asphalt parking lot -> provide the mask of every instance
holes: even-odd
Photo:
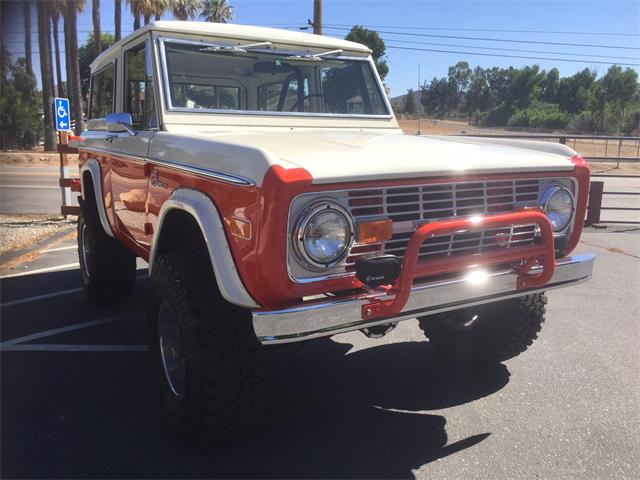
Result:
[[[271,412],[263,428],[241,443],[216,452],[194,451],[178,442],[166,426],[146,347],[144,316],[146,271],[141,263],[135,295],[126,305],[104,308],[89,304],[80,290],[77,254],[71,240],[51,246],[39,258],[15,271],[20,275],[0,279],[1,457],[2,478],[122,478],[269,477],[302,478],[535,478],[640,479],[640,292],[640,228],[610,226],[606,231],[586,231],[577,252],[595,252],[598,256],[593,280],[575,287],[549,292],[548,317],[540,338],[528,352],[502,365],[487,369],[472,365],[449,365],[422,338],[415,321],[407,321],[382,340],[371,340],[357,332],[272,351]]]

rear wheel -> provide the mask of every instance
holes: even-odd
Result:
[[[192,443],[208,440],[218,444],[245,431],[258,422],[264,412],[265,402],[265,378],[266,370],[262,356],[262,348],[254,334],[249,311],[226,302],[219,293],[207,253],[178,251],[161,256],[152,271],[147,314],[150,346],[161,387],[162,394],[172,427],[184,438]]]
[[[136,255],[117,240],[107,235],[102,227],[98,214],[95,199],[88,196],[82,203],[77,229],[78,251],[84,289],[88,297],[96,303],[117,303],[127,298],[133,290],[135,281],[136,263]]]
[[[482,305],[431,316],[419,318],[420,328],[433,345],[444,354],[463,359],[477,359],[489,362],[500,362],[514,357],[525,351],[537,337],[544,321],[546,298],[545,294],[534,294],[500,302]]]

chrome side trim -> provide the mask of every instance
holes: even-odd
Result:
[[[84,173],[88,171],[90,175],[91,175],[97,208],[101,224],[104,230],[109,236],[114,237],[113,233],[106,214],[106,209],[104,203],[104,199],[101,182],[101,170],[99,162],[94,158],[90,158],[83,166],[80,173],[81,190],[83,201],[85,198]]]
[[[79,146],[80,149],[100,154],[115,155],[121,155],[129,159],[146,162],[180,171],[218,180],[235,185],[250,186],[256,185],[253,181],[245,178],[217,171],[191,166],[177,162],[170,161],[153,158],[147,158],[126,153],[121,153],[97,147],[92,147]]]
[[[401,313],[396,316],[368,322],[361,318],[361,307],[371,301],[371,296],[364,293],[343,297],[337,296],[311,300],[287,309],[271,311],[259,310],[253,312],[253,324],[256,335],[263,344],[289,343],[311,339],[414,318],[507,299],[576,284],[587,280],[591,277],[595,258],[595,254],[586,254],[565,258],[559,261],[553,277],[549,283],[541,288],[523,291],[515,290],[517,274],[510,270],[490,273],[485,282],[479,285],[468,281],[465,277],[420,284],[413,287],[407,304]],[[380,293],[376,298],[385,299],[387,295]]]
[[[181,171],[218,180],[235,185],[248,186],[252,186],[256,183],[243,177],[232,175],[217,171],[188,165],[173,161],[161,160],[154,158],[148,158],[147,161],[154,164]]]
[[[190,189],[177,189],[171,195],[163,204],[158,215],[158,220],[149,258],[149,272],[151,273],[155,264],[157,248],[165,218],[170,211],[175,209],[187,212],[197,221],[205,240],[218,286],[223,297],[231,303],[248,308],[260,308],[245,288],[236,269],[225,234],[223,224],[217,209],[209,197],[201,192]]]

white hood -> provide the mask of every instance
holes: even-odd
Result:
[[[287,168],[302,167],[310,173],[315,184],[423,177],[477,174],[520,173],[542,171],[570,171],[574,166],[569,158],[576,153],[562,145],[540,142],[481,139],[465,137],[414,136],[395,132],[366,132],[355,130],[335,130],[228,132],[204,132],[189,137],[161,132],[152,140],[149,155],[160,160],[171,160],[241,176],[260,184],[265,173],[272,164],[279,164]]]

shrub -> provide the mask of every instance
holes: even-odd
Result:
[[[557,104],[553,104],[541,102],[534,102],[527,108],[516,111],[509,119],[508,124],[511,126],[516,126],[538,128],[558,129],[565,128],[569,122],[569,117],[565,112],[561,111]]]

